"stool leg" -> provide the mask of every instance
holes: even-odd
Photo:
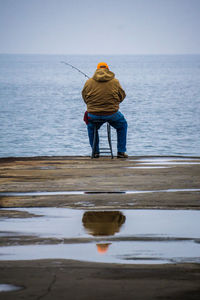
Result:
[[[95,156],[95,152],[97,140],[97,127],[95,124],[94,129],[94,136],[93,140],[92,153],[92,158],[96,157]]]
[[[110,149],[111,155],[112,160],[113,158],[112,143],[111,140],[111,130],[110,125],[111,124],[107,123],[107,129],[108,141]]]

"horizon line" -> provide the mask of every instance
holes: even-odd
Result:
[[[16,53],[8,53],[0,52],[0,55],[53,55],[51,56],[55,55],[68,56],[66,55],[73,56],[80,56],[78,55],[87,56],[129,56],[127,55],[134,56],[154,56],[154,55],[167,56],[180,55],[178,56],[185,55],[200,55],[200,53],[123,53],[115,54],[117,53],[111,54],[101,53],[97,54],[77,53],[22,53],[24,52]]]

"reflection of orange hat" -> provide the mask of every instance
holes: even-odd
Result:
[[[109,69],[108,65],[106,65],[108,64],[104,62],[100,62],[99,64],[98,62],[97,69],[104,68]]]
[[[109,248],[110,243],[105,243],[107,244],[96,244],[97,248],[97,251],[101,254],[103,254],[107,252],[108,250],[108,246]]]

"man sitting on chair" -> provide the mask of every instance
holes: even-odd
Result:
[[[116,129],[117,133],[117,158],[126,158],[129,156],[125,153],[126,151],[127,124],[127,122],[123,115],[119,110],[119,105],[124,99],[126,95],[119,82],[115,77],[115,74],[109,70],[108,64],[102,62],[97,65],[97,69],[94,74],[93,77],[87,80],[82,91],[82,95],[83,99],[87,106],[87,111],[84,119],[88,120],[87,124],[89,140],[91,147],[93,146],[94,130],[94,123],[89,122],[95,120],[101,120],[102,123],[107,122]],[[95,151],[95,157],[98,158],[99,156],[99,139],[97,139],[97,143]]]

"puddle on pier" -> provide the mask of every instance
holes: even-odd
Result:
[[[12,238],[11,233],[13,233],[14,242],[14,246],[4,246],[0,247],[0,260],[24,260],[47,259],[71,259],[85,261],[115,263],[123,263],[128,264],[132,263],[141,264],[192,262],[200,263],[200,211],[178,210],[179,211],[163,210],[150,210],[90,211],[78,210],[63,208],[25,208],[17,210],[28,212],[37,216],[30,218],[4,218],[0,219],[1,236],[8,239],[12,245]],[[15,246],[18,239],[23,245],[23,237],[30,236],[40,237],[40,242],[46,245],[36,244],[31,245]],[[46,238],[51,239],[49,244],[45,244]]]
[[[13,285],[9,284],[0,284],[0,292],[6,292],[17,291],[23,289],[23,287]]]
[[[190,189],[176,189],[156,190],[139,190],[119,191],[43,191],[23,192],[0,192],[0,197],[11,197],[36,196],[49,196],[68,195],[81,195],[88,194],[86,195],[103,194],[134,194],[153,193],[160,193],[165,192],[163,193],[170,192],[199,192],[200,188],[192,188]]]
[[[200,163],[200,162],[179,162],[165,161],[167,162],[161,161],[156,161],[158,162],[152,161],[148,161],[146,162],[140,162],[140,164],[151,165],[158,165],[156,164],[161,165],[199,165]]]
[[[190,158],[179,158],[181,157],[173,158],[168,157],[164,158],[160,157],[157,157],[153,158],[145,158],[130,160],[129,161],[138,163],[139,164],[138,166],[128,167],[129,168],[146,168],[142,165],[151,165],[147,168],[164,168],[169,167],[173,165],[199,165],[200,163],[200,159]],[[155,165],[154,167],[152,166]],[[159,165],[161,166],[156,166]]]
[[[161,169],[168,168],[170,167],[162,166],[133,166],[131,167],[124,167],[127,169]]]

